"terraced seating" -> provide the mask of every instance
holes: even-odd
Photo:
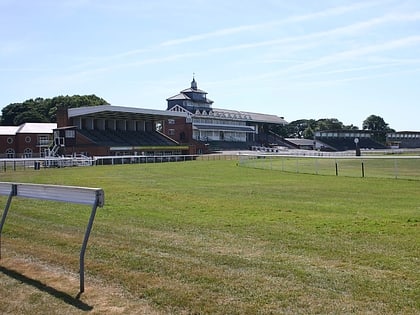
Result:
[[[161,146],[176,145],[176,142],[164,136],[157,132],[133,131],[107,130],[79,130],[80,133],[91,140],[93,142],[99,145],[116,146]]]
[[[322,142],[333,148],[337,151],[355,150],[356,149],[356,145],[353,138],[321,138],[323,139],[318,139]],[[384,149],[387,148],[383,145],[369,138],[359,138],[359,147],[362,149]]]

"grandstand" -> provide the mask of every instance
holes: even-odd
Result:
[[[192,144],[178,142],[159,131],[159,127],[168,119],[185,118],[185,113],[174,113],[166,111],[104,105],[100,106],[75,108],[60,108],[57,112],[57,127],[54,131],[54,146],[60,148],[58,153],[62,155],[69,155],[82,154],[87,156],[102,155],[110,156],[131,155],[189,154],[195,149]]]
[[[416,148],[420,148],[420,132],[408,131],[400,131],[398,132],[393,132],[387,133],[387,144],[392,148],[403,148],[401,149],[409,148],[407,149]]]
[[[340,151],[355,150],[356,146],[355,139],[358,138],[358,145],[360,149],[386,149],[387,147],[382,144],[377,142],[371,138],[371,131],[361,130],[331,130],[327,131],[317,131],[314,135],[314,139],[321,150],[330,151]]]
[[[95,144],[103,146],[142,146],[146,147],[155,146],[172,146],[177,143],[171,139],[166,137],[160,133],[155,131],[151,132],[141,131],[132,131],[110,130],[92,130],[82,129],[78,131],[84,136],[94,142]]]
[[[187,123],[193,128],[185,134],[185,127],[180,120],[172,120],[165,124],[165,133],[176,139],[181,139],[182,135],[187,135],[193,141],[204,143],[210,151],[247,149],[252,146],[261,145],[269,146],[274,144],[278,145],[283,142],[281,138],[269,133],[270,127],[275,126],[283,126],[287,124],[283,117],[275,115],[218,108],[213,107],[213,101],[207,98],[207,92],[198,88],[194,77],[190,87],[167,99],[167,110],[172,112],[179,113],[181,112],[187,115]]]

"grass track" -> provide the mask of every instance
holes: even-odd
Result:
[[[98,211],[87,252],[86,269],[89,276],[111,286],[121,286],[126,293],[125,312],[130,313],[137,300],[145,300],[159,312],[177,314],[306,314],[310,313],[415,314],[420,313],[420,276],[418,267],[420,258],[420,181],[305,175],[237,167],[235,161],[194,162],[126,165],[13,172],[2,174],[2,181],[27,182],[102,187],[105,191],[106,206]],[[78,251],[89,212],[86,207],[20,199],[13,202],[4,230],[3,243],[19,257],[35,256],[47,264],[77,272]],[[20,311],[34,305],[38,311],[49,310],[51,314],[60,313],[60,303],[55,310],[34,301],[31,305],[21,305]],[[6,313],[13,307],[2,303],[0,310]]]

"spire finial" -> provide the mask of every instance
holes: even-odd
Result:
[[[193,79],[191,83],[191,88],[195,90],[197,90],[197,84],[195,80],[195,73],[193,73]]]

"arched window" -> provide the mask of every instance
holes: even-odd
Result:
[[[29,148],[25,148],[24,153],[24,158],[32,158],[33,151],[31,151],[33,150]]]
[[[6,157],[9,158],[13,158],[15,157],[15,153],[14,149],[10,148],[9,147],[6,151]]]

